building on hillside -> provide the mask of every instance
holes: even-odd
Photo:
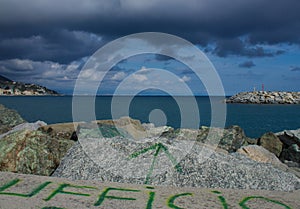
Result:
[[[3,91],[3,95],[12,95],[13,93],[11,89],[9,88],[11,87],[6,86],[8,87],[5,87]]]
[[[32,91],[26,90],[21,93],[24,95],[33,95],[34,93]]]
[[[22,91],[17,88],[15,88],[14,91],[14,95],[22,95]]]

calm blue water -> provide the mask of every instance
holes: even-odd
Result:
[[[226,126],[235,125],[239,125],[244,129],[247,136],[252,137],[259,137],[264,133],[269,131],[276,132],[286,129],[295,129],[300,128],[300,105],[266,105],[244,104],[227,104],[227,111]],[[54,123],[68,122],[73,121],[72,116],[72,96],[48,97],[1,97],[0,99],[0,103],[10,108],[17,110],[26,121],[33,122],[37,120],[42,120],[49,124]],[[180,110],[175,100],[171,97],[162,97],[140,96],[135,98],[130,102],[129,115],[130,117],[141,120],[143,122],[149,122],[149,115],[152,110],[156,109],[160,109],[165,113],[168,125],[175,127],[180,127],[180,123],[181,119]],[[112,97],[108,96],[96,97],[96,113],[97,119],[111,119],[111,103]],[[208,97],[198,97],[196,98],[199,109],[200,125],[210,126],[211,112],[210,102]]]

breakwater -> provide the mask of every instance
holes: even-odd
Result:
[[[227,103],[240,103],[267,104],[300,104],[300,92],[296,92],[268,91],[255,91],[251,92],[242,92],[235,95],[231,97],[226,100]]]

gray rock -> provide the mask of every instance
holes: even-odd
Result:
[[[234,152],[240,148],[241,146],[249,144],[251,141],[245,134],[242,128],[238,126],[232,126],[224,129],[218,128],[211,128],[203,126],[199,129],[199,133],[197,137],[197,141],[204,143],[207,141],[209,132],[211,131],[211,141],[215,141],[215,142],[219,148],[226,150],[229,152]]]
[[[287,165],[289,167],[299,167],[300,169],[300,163],[295,162],[286,160],[285,159],[284,164]]]
[[[280,140],[274,133],[270,132],[262,135],[258,141],[258,144],[265,148],[266,149],[273,153],[278,157],[279,157],[282,151],[283,144]]]
[[[3,137],[0,141],[0,171],[8,171],[12,172],[28,174],[45,175],[49,175],[56,169],[60,162],[60,161],[67,151],[73,144],[74,142],[70,140],[63,140],[52,138],[48,135],[39,131],[21,130],[9,134]]]
[[[143,123],[142,126],[143,126],[145,130],[150,130],[156,126],[152,123]]]
[[[281,155],[281,159],[284,160],[292,161],[298,163],[300,163],[300,150],[298,145],[296,144],[294,144],[292,145],[286,149],[283,150]]]
[[[299,151],[300,143],[300,129],[296,129],[298,130],[286,130],[282,132],[276,133],[276,134],[284,145],[283,148],[282,152],[280,156],[281,161],[292,161],[298,163],[300,163],[300,149]]]
[[[52,124],[44,126],[41,126],[38,130],[48,135],[53,138],[66,139],[70,139],[72,135],[76,130],[78,126],[81,123],[59,123],[57,124]]]
[[[282,141],[284,145],[289,147],[290,146],[293,144],[298,144],[299,147],[300,145],[300,129],[296,129],[298,130],[285,130],[281,132],[276,133],[275,135],[277,135],[281,141]]]
[[[0,134],[0,139],[7,135],[18,131],[25,130],[35,131],[36,130],[43,126],[44,126],[48,125],[44,122],[42,121],[37,121],[34,123],[23,123],[12,128],[13,129],[3,134]]]
[[[171,137],[173,137],[174,133],[174,129],[172,127],[166,126],[163,126],[159,127],[154,127],[150,129],[147,130],[147,134],[145,134],[149,137],[156,137],[165,136],[166,138]]]
[[[13,127],[22,123],[27,122],[14,110],[9,109],[4,106],[0,104],[0,134],[6,133],[6,132],[10,131]]]
[[[78,142],[70,149],[53,175],[57,177],[63,177],[73,179],[91,179],[103,181],[109,181],[125,183],[131,183],[180,186],[218,188],[251,189],[276,190],[290,191],[295,189],[295,185],[298,185],[300,180],[293,174],[284,172],[275,168],[270,164],[256,162],[239,153],[226,154],[216,152],[212,149],[199,142],[174,139],[171,144],[166,143],[166,139],[148,138],[137,140],[131,140],[120,137],[116,137],[108,139],[104,138],[100,139],[86,139]]]
[[[247,145],[249,146],[244,146],[237,150],[237,152],[242,154],[257,162],[270,163],[276,167],[281,167],[285,165],[274,155],[275,154],[268,151],[268,150],[260,146],[256,145]]]

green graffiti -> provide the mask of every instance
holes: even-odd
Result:
[[[155,192],[149,192],[149,198],[147,204],[146,209],[152,209],[152,205],[154,201],[155,196]]]
[[[218,198],[220,201],[224,209],[228,209],[228,205],[225,198],[224,197],[220,195],[219,197],[218,195]],[[213,192],[211,193],[218,194],[223,194],[219,191],[215,190],[210,192]]]
[[[144,184],[148,184],[151,176],[153,172],[156,161],[160,151],[164,151],[167,156],[174,166],[177,171],[177,172],[182,173],[182,169],[180,165],[177,162],[173,155],[169,152],[168,147],[165,146],[161,143],[157,143],[153,145],[142,150],[136,152],[130,155],[130,159],[136,158],[137,157],[151,150],[155,150],[154,156],[149,170],[146,177]]]
[[[185,196],[193,196],[193,194],[191,193],[184,193],[180,194],[177,194],[173,196],[172,196],[167,200],[167,204],[170,208],[179,209],[185,209],[180,207],[179,207],[174,204],[175,200],[180,197]]]
[[[152,205],[154,201],[155,196],[155,192],[151,192],[153,191],[149,192],[149,200],[148,198],[146,209],[152,209]],[[145,188],[150,190],[154,190],[155,188],[152,186],[146,186]]]
[[[11,188],[15,187],[19,189],[22,188],[22,184],[16,187],[22,180],[17,178],[11,180],[0,187],[0,195],[4,195],[13,196],[24,198],[29,198],[34,196],[41,192],[45,187],[54,182],[46,181],[33,188],[29,193],[23,193],[8,192]],[[120,188],[116,188],[108,187],[103,189],[98,198],[94,204],[94,206],[98,206],[102,205],[105,199],[115,200],[130,201],[134,201],[138,199],[131,197],[125,197],[108,194],[112,191],[123,192],[142,192],[143,190]],[[63,194],[79,196],[91,196],[91,194],[85,193],[66,191],[65,192],[66,188],[87,189],[99,190],[97,187],[85,186],[80,186],[63,183],[64,184],[59,184],[57,188],[49,194],[47,198],[41,200],[48,201],[53,198],[58,194]],[[291,207],[279,201],[261,196],[250,196],[242,199],[238,204],[243,209],[251,209],[251,207],[246,205],[252,200],[256,199],[267,202],[274,205],[280,206],[285,209],[292,209]],[[144,198],[146,206],[145,209],[153,209],[154,201],[157,195],[157,192],[153,186],[145,185],[143,194],[148,196],[148,199]],[[153,170],[156,158],[159,154],[160,150],[166,151],[167,148],[162,145],[157,144],[157,146],[152,146],[145,149],[136,153],[132,154],[132,157],[136,157],[146,152],[155,148],[155,153],[154,158],[151,169]],[[178,198],[186,196],[193,196],[193,193],[183,193],[179,194],[175,194],[167,199],[166,205],[170,208],[177,209],[185,209],[178,206],[174,203]],[[228,209],[229,207],[225,198],[220,191],[212,190],[211,193],[215,194],[224,209]],[[60,207],[48,206],[41,209],[66,209]]]
[[[58,185],[60,186],[55,190],[45,199],[43,200],[47,201],[51,200],[53,197],[60,193],[63,194],[75,195],[80,196],[90,196],[90,194],[83,193],[79,193],[73,192],[64,191],[65,188],[69,187],[73,188],[86,189],[97,189],[96,187],[84,186],[80,186],[68,184],[60,184],[62,185]]]
[[[249,200],[254,199],[261,199],[266,201],[269,202],[279,205],[287,209],[292,209],[292,208],[279,201],[278,201],[271,199],[260,196],[249,196],[251,197],[247,197],[242,200],[239,204],[241,207],[241,208],[246,209],[250,209],[250,208],[246,206],[246,204]]]
[[[213,192],[211,193],[218,194],[222,194],[220,191],[214,190],[210,192]]]
[[[19,179],[14,179],[9,182],[1,187],[0,188],[0,195],[8,195],[12,196],[27,197],[31,197],[37,194],[48,185],[53,182],[48,181],[43,183],[37,187],[33,189],[30,193],[26,194],[15,193],[9,192],[2,192],[5,190],[17,184],[22,180]]]
[[[12,180],[6,184],[1,187],[0,188],[0,192],[1,192],[16,184],[21,180],[19,179],[16,179]]]
[[[130,189],[116,188],[112,188],[111,187],[104,189],[104,190],[99,197],[99,198],[94,204],[94,206],[99,206],[104,202],[105,198],[108,199],[125,200],[137,200],[134,198],[124,197],[112,196],[108,196],[109,191],[117,191],[134,192],[140,192],[140,190]]]

